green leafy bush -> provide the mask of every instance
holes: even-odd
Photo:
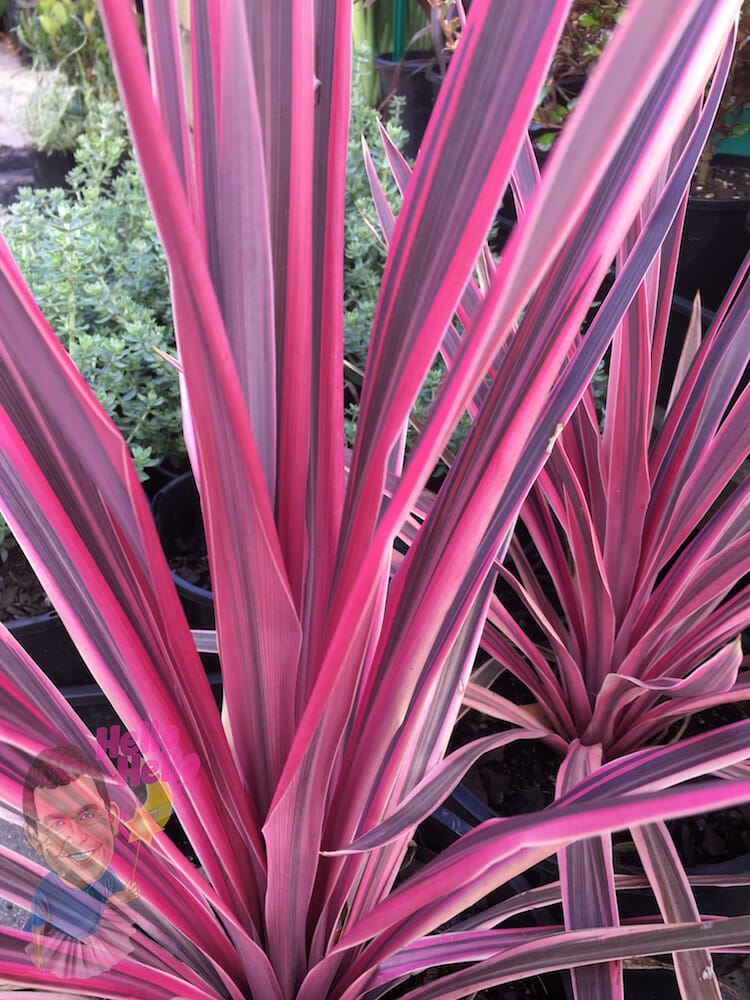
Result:
[[[79,139],[74,170],[69,174],[70,190],[24,190],[10,209],[4,232],[24,276],[47,319],[128,442],[139,474],[145,479],[149,468],[170,456],[183,454],[178,378],[174,370],[155,354],[153,347],[173,353],[175,348],[166,262],[135,163],[130,155],[121,114],[112,104],[104,102],[97,109],[88,132]],[[0,555],[7,556],[8,538],[0,536]]]

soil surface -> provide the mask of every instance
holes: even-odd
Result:
[[[694,180],[690,195],[706,199],[717,199],[740,200],[750,198],[750,168],[739,165],[726,165],[713,163],[710,169],[705,183],[699,186]]]
[[[195,530],[188,535],[175,536],[167,558],[170,569],[188,583],[208,591],[212,589],[206,546],[202,526],[198,526]]]
[[[0,621],[10,621],[40,615],[50,611],[52,606],[47,596],[22,551],[18,548],[13,548],[7,559],[0,567]]]

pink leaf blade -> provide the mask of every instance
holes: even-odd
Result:
[[[541,737],[553,743],[559,751],[563,751],[566,745],[565,740],[555,734],[553,730],[547,728],[547,724],[544,719],[539,717],[534,706],[519,706],[481,685],[470,682],[467,686],[463,701],[464,705],[488,716],[523,728],[531,728],[536,724],[545,727]]]
[[[613,342],[608,385],[604,440],[604,453],[607,470],[607,513],[603,554],[606,576],[612,591],[612,602],[616,614],[621,620],[627,608],[638,569],[642,528],[650,496],[648,453],[650,435],[649,414],[649,388],[651,379],[649,305],[643,284],[626,313]]]
[[[646,827],[633,828],[631,834],[648,876],[665,923],[687,923],[700,920],[700,916],[684,869],[665,824],[657,823]],[[675,972],[683,995],[692,999],[721,1000],[721,995],[710,951],[703,949],[674,953]]]
[[[599,931],[594,939],[585,932],[561,934],[519,946],[500,955],[411,992],[412,1000],[460,1000],[469,993],[545,972],[646,955],[658,955],[675,945],[682,950],[694,949],[704,942],[718,949],[734,944],[744,949],[750,934],[748,918],[736,917],[716,924],[694,923],[682,924],[666,930],[661,924],[647,928],[619,928]],[[344,1000],[351,1000],[352,994],[343,994]]]
[[[360,539],[369,540],[378,512],[378,500],[389,453],[401,430],[478,255],[513,162],[543,74],[562,23],[565,4],[545,0],[545,10],[532,13],[520,3],[498,5],[491,0],[475,3],[451,75],[453,86],[442,91],[433,121],[445,120],[440,130],[429,132],[399,215],[374,323],[340,550],[343,565],[337,585],[343,594],[349,589],[351,572],[346,554],[358,551]],[[482,53],[492,51],[500,39],[519,38],[513,59],[505,61],[490,90],[483,79],[481,117],[473,96],[479,84],[474,68],[480,65]],[[461,183],[476,189],[469,219],[456,226],[452,215],[457,205],[448,193],[460,175]],[[523,90],[511,107],[502,99],[510,79],[524,78]],[[444,243],[441,255],[414,254],[409,250],[418,240],[424,247]],[[472,144],[476,154],[468,164],[461,151]],[[493,119],[495,130],[481,129],[482,120]],[[400,374],[397,386],[393,379],[395,370]]]
[[[277,425],[276,344],[271,238],[265,161],[245,15],[242,5],[234,3],[231,15],[225,23],[222,41],[220,118],[224,125],[218,140],[218,158],[215,190],[206,192],[216,212],[217,259],[212,273],[224,322],[271,502],[275,497],[277,470]]]
[[[686,378],[700,345],[702,332],[700,295],[698,293],[693,303],[687,331],[679,359],[666,409],[670,410]]]
[[[346,996],[345,989],[366,971],[464,909],[487,892],[488,887],[501,884],[550,852],[584,836],[595,836],[626,827],[713,808],[718,803],[739,802],[750,793],[750,782],[738,782],[731,788],[721,781],[692,788],[635,794],[623,798],[602,800],[596,805],[548,809],[543,820],[537,816],[487,821],[442,853],[359,922],[346,928],[336,949],[343,950],[373,938],[350,969],[342,984],[341,996]],[[434,900],[434,877],[441,878],[441,899]],[[481,874],[481,888],[474,881]]]
[[[178,601],[145,498],[123,442],[34,305],[3,245],[0,249],[1,310],[20,336],[3,344],[3,465],[7,473],[2,493],[7,515],[89,666],[129,722],[155,717],[164,724],[175,724],[186,740],[185,752],[198,752],[214,784],[201,790],[195,800],[185,799],[185,822],[218,880],[223,867],[197,820],[195,801],[201,801],[209,815],[218,809],[262,859],[257,819],[237,795],[239,782],[205,676]],[[181,718],[178,707],[193,704],[204,711]],[[225,792],[230,814],[214,798],[214,787]],[[136,691],[132,677],[138,676],[141,688]]]
[[[466,772],[483,754],[507,745],[517,740],[539,739],[540,734],[535,731],[514,730],[509,732],[476,740],[450,755],[417,785],[386,820],[366,832],[344,848],[326,852],[331,854],[368,852],[388,844],[414,827],[433,812],[455,787]]]
[[[128,7],[107,1],[102,7],[113,55],[133,127],[133,133],[152,206],[171,268],[177,337],[196,431],[202,504],[214,593],[227,707],[237,758],[244,774],[250,775],[260,812],[270,799],[272,788],[292,738],[294,721],[281,677],[298,662],[301,631],[264,476],[205,258],[197,251],[196,240],[178,184],[174,183],[175,169],[160,123],[155,118],[137,32]],[[264,695],[247,699],[248,686]],[[235,497],[246,497],[249,502],[238,505]]]
[[[88,755],[100,770],[111,801],[116,802],[123,820],[135,815],[141,804],[106,754],[120,735],[119,726],[101,731],[95,741],[48,679],[42,674],[12,637],[3,628],[0,632],[0,662],[2,666],[0,710],[0,732],[4,747],[4,779],[0,788],[0,800],[10,807],[12,821],[23,824],[23,789],[30,762],[39,751],[61,746],[74,747]],[[163,945],[170,941],[175,948],[189,941],[239,983],[243,981],[243,971],[220,926],[214,921],[213,912],[218,912],[240,939],[245,933],[221,899],[164,835],[157,834],[151,849],[140,856],[139,876],[144,900],[157,907],[149,910],[150,934]],[[34,888],[44,870],[4,849],[0,854],[3,889],[14,891],[16,903],[27,908]],[[123,836],[116,838],[114,866],[125,882],[134,867],[136,847]],[[139,726],[138,739],[144,752],[154,759],[154,738]],[[198,933],[196,919],[199,913],[203,923]],[[23,878],[18,865],[23,865],[29,876]],[[174,789],[180,779],[175,775]]]
[[[589,928],[619,926],[619,916],[616,898],[611,836],[588,838],[564,847],[558,854],[564,918],[566,928],[573,931]],[[576,996],[582,1000],[595,1000],[607,998],[623,1000],[623,977],[621,963],[611,962],[606,964],[572,968],[571,972]],[[570,746],[558,772],[555,791],[559,797],[602,765],[602,747],[586,746],[575,740]],[[579,888],[585,884],[588,890],[582,893]]]
[[[295,606],[301,608],[307,562],[308,544],[305,507],[298,499],[305,496],[310,444],[313,299],[313,167],[315,154],[314,51],[316,36],[313,6],[303,0],[282,0],[248,26],[264,145],[275,293],[274,313],[276,330],[277,392],[279,402],[276,507],[278,530]]]
[[[316,29],[318,40],[316,72],[320,88],[315,110],[315,132],[313,193],[317,209],[313,216],[313,355],[311,453],[308,521],[311,532],[310,546],[316,557],[310,561],[307,584],[309,615],[305,630],[307,636],[322,628],[332,580],[336,546],[344,503],[343,370],[343,269],[346,162],[349,118],[351,59],[351,9],[332,0],[315,4]],[[321,636],[310,639],[311,647],[316,648]]]
[[[209,268],[216,287],[220,273],[218,219],[216,196],[218,188],[221,89],[220,70],[221,30],[221,3],[212,3],[208,0],[191,0],[190,12],[191,34],[191,58],[194,155],[198,208],[195,223],[204,238]]]
[[[151,56],[150,66],[153,85],[185,193],[191,203],[195,206],[196,193],[188,124],[185,106],[185,96],[179,44],[179,27],[175,9],[171,4],[157,3],[149,0],[144,5],[145,19]]]

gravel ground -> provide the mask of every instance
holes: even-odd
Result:
[[[24,834],[22,827],[0,818],[0,846],[11,849],[16,853],[34,860],[38,860]],[[29,915],[28,911],[4,899],[2,895],[4,888],[0,884],[0,925],[19,928],[25,924]]]

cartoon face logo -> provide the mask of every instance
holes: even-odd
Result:
[[[35,830],[27,820],[25,829],[27,837],[35,851],[42,856],[50,869],[56,873],[64,883],[79,888],[92,884],[102,877],[109,867],[114,853],[114,842],[118,832],[120,815],[118,806],[103,797],[93,776],[81,773],[67,784],[51,787],[38,786],[33,791],[33,803],[36,819]]]

